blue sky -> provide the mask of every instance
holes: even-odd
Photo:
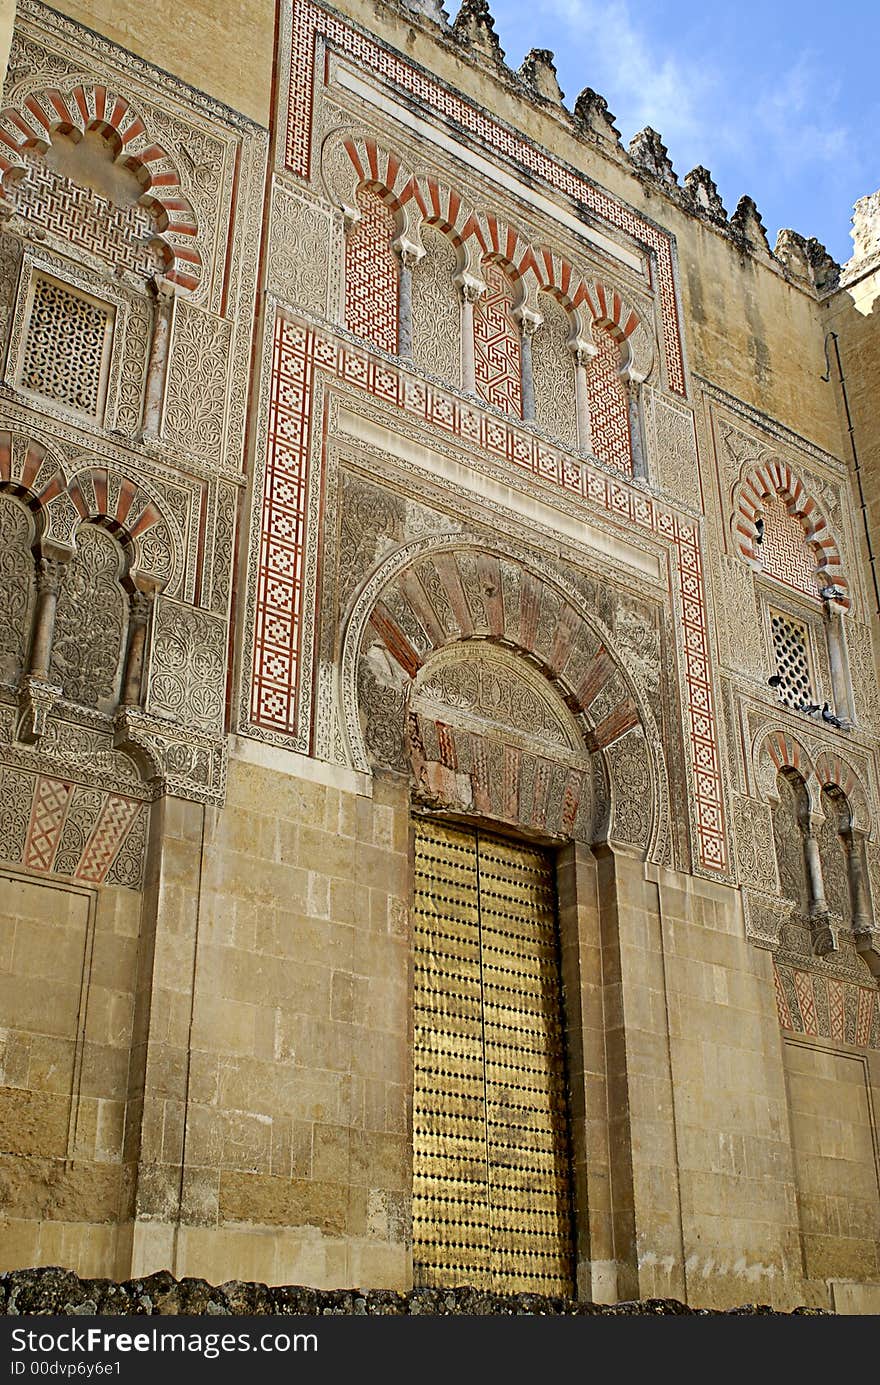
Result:
[[[589,85],[606,97],[626,145],[637,130],[651,124],[662,136],[680,180],[697,163],[710,168],[729,214],[745,192],[756,200],[772,245],[781,226],[821,240],[841,262],[851,256],[850,220],[854,200],[880,187],[880,87],[876,75],[880,41],[880,0],[837,0],[821,4],[808,0],[738,0],[523,0],[489,0],[507,62],[516,68],[530,47],[553,49],[559,78],[569,109],[582,88]]]

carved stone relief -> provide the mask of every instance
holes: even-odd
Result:
[[[414,682],[410,700],[411,709],[435,719],[504,732],[527,743],[532,740],[540,745],[545,754],[584,753],[582,738],[572,717],[542,676],[530,670],[521,658],[483,642],[469,642],[442,651],[434,656],[421,671]]]
[[[767,657],[764,640],[763,627],[752,571],[740,561],[719,553],[716,583],[716,600],[719,617],[717,625],[721,659],[725,667],[765,683],[767,675]]]
[[[35,594],[35,569],[31,546],[34,540],[34,526],[32,517],[22,504],[8,494],[0,493],[0,682],[15,685],[24,669]]]
[[[645,416],[649,455],[659,485],[667,493],[698,512],[702,512],[703,506],[700,485],[700,476],[693,414],[689,410],[676,406],[656,391],[646,387],[644,392]]]
[[[651,826],[651,776],[644,733],[638,726],[610,745],[605,751],[612,785],[612,822],[610,835],[612,839],[642,847],[648,844]]]
[[[0,770],[0,855],[4,860],[41,873],[69,876],[95,886],[104,882],[123,850],[127,851],[116,882],[137,889],[142,881],[146,841],[145,827],[147,806],[136,797],[102,790],[72,780],[4,765]],[[136,833],[129,842],[129,834],[136,823]]]
[[[779,890],[779,878],[774,847],[773,823],[770,807],[765,803],[735,793],[730,796],[736,844],[738,878],[740,884],[775,895]]]
[[[232,322],[207,313],[179,298],[175,304],[166,390],[163,431],[169,442],[218,466],[224,466],[223,447]]]
[[[456,250],[447,236],[435,227],[425,224],[421,229],[421,237],[426,253],[412,271],[412,330],[413,358],[416,364],[454,386],[459,386],[461,378],[461,302],[458,290],[453,281],[458,262]]]
[[[181,725],[193,725],[214,733],[222,732],[225,685],[226,623],[215,615],[160,596],[156,601],[146,703],[147,712],[161,718],[168,718]]]
[[[867,731],[875,735],[880,734],[880,694],[877,687],[873,644],[870,627],[849,617],[845,623],[857,723]]]
[[[306,312],[332,316],[332,310],[328,304],[328,276],[331,259],[342,255],[342,246],[334,243],[334,222],[329,212],[303,199],[276,181],[272,190],[272,210],[267,272],[270,289],[283,301]]]
[[[82,524],[76,533],[76,552],[67,567],[58,600],[50,672],[50,680],[62,687],[66,699],[107,712],[114,708],[118,695],[128,622],[128,600],[120,579],[125,567],[125,559],[119,544],[108,532],[94,524]]]
[[[565,308],[551,294],[543,293],[538,296],[539,310],[544,320],[532,337],[532,363],[536,422],[565,445],[572,448],[577,446],[577,410],[574,357],[567,343],[573,334],[571,318]]]
[[[809,909],[809,890],[804,851],[801,823],[808,810],[806,791],[802,781],[779,772],[776,778],[777,801],[772,806],[773,837],[781,892],[784,897],[794,902],[797,912],[805,919]]]
[[[821,861],[822,877],[828,906],[844,928],[852,928],[852,912],[848,873],[847,854],[841,832],[849,824],[850,816],[848,806],[842,795],[834,794],[823,788],[820,797],[820,805],[823,816],[816,833]]]

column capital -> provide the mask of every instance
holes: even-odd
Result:
[[[392,241],[392,248],[398,255],[403,266],[411,272],[425,256],[426,252],[422,246],[402,235]]]
[[[593,343],[579,337],[569,341],[568,347],[574,357],[577,366],[587,368],[592,357],[597,356],[597,348]]]
[[[524,305],[521,305],[513,310],[513,316],[519,321],[523,336],[528,338],[532,337],[544,321],[543,315]]]
[[[36,585],[38,594],[47,593],[57,595],[59,591],[71,555],[62,556],[53,554],[39,557],[37,561],[36,574]]]
[[[472,304],[476,303],[486,290],[487,286],[485,282],[464,271],[455,276],[453,281],[459,289],[465,302]]]
[[[155,600],[155,592],[136,589],[130,593],[129,603],[130,613],[130,625],[139,627],[146,626],[149,620]]]

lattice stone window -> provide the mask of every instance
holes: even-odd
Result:
[[[770,618],[777,674],[781,679],[778,689],[780,696],[789,706],[802,710],[814,703],[809,656],[809,637],[807,627],[787,614],[771,611]]]
[[[100,422],[103,418],[114,320],[114,308],[45,275],[33,274],[28,297],[27,323],[22,350],[19,388],[32,392]]]

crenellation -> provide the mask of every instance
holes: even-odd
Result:
[[[660,184],[678,186],[678,179],[668,155],[668,151],[659,134],[649,126],[633,135],[628,147],[629,155],[638,172],[642,172]]]

